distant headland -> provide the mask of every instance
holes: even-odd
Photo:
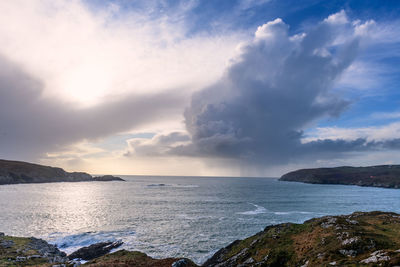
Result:
[[[307,183],[318,184],[335,184],[352,185],[376,187],[391,188],[400,188],[400,165],[378,165],[380,166],[357,167],[351,167],[347,166],[330,168],[300,169],[283,175],[279,180],[284,181],[290,181]]]
[[[41,183],[64,182],[71,182],[94,181],[125,181],[121,178],[109,175],[94,177],[88,173],[82,172],[67,172],[61,168],[55,167],[46,166],[25,162],[20,161],[0,160],[0,185],[10,184],[33,183]]]

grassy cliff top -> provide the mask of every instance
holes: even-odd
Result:
[[[376,212],[365,213],[357,212],[350,215],[336,216],[328,216],[309,220],[301,224],[293,224],[289,223],[266,227],[264,231],[241,241],[236,241],[219,251],[204,264],[207,266],[237,266],[241,264],[245,266],[361,266],[391,266],[400,265],[400,215],[394,213]]]

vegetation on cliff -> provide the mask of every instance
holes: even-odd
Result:
[[[242,241],[236,241],[219,251],[203,265],[206,266],[304,266],[391,266],[400,265],[400,215],[394,213],[376,212],[356,212],[350,215],[342,216],[328,216],[309,220],[301,224],[286,223],[267,227],[261,232]]]
[[[400,188],[400,165],[379,165],[381,166],[359,167],[346,167],[326,168],[304,169],[299,170],[287,173],[280,178],[281,181],[290,181],[320,184],[336,184],[353,185],[392,188]]]

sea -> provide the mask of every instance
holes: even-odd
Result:
[[[77,249],[97,242],[122,240],[124,244],[120,249],[137,250],[156,258],[173,257],[187,257],[199,264],[203,262],[219,249],[238,239],[243,239],[263,230],[266,226],[286,222],[300,223],[311,218],[327,215],[348,214],[357,211],[371,211],[375,210],[400,212],[400,190],[366,187],[338,185],[321,185],[279,181],[273,178],[197,177],[131,176],[121,176],[127,182],[92,182],[4,185],[0,186],[0,232],[16,236],[36,236],[56,245],[62,250],[69,253]]]

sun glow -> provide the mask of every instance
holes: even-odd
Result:
[[[101,97],[105,95],[112,84],[112,74],[105,69],[101,67],[90,64],[84,64],[66,74],[62,80],[60,85],[61,93],[71,99],[80,103],[84,105],[92,105],[97,103]]]

